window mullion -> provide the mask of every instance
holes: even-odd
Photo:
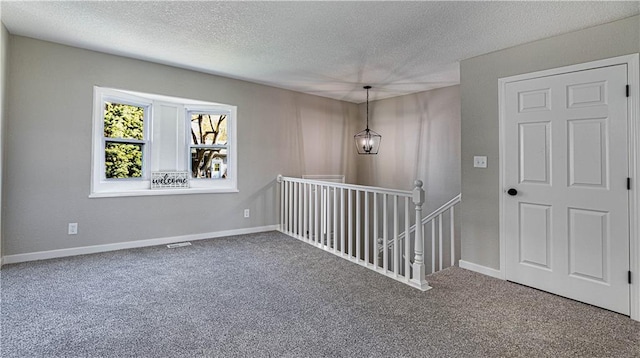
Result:
[[[190,146],[191,148],[208,149],[227,149],[228,147],[228,145],[223,145],[217,144],[213,145],[201,144],[196,145],[192,144]]]
[[[153,123],[154,107],[154,100],[145,108],[143,120],[143,137],[144,141],[142,151],[142,155],[143,159],[142,164],[142,178],[146,180],[146,179],[150,179],[151,176],[149,170],[151,166],[151,153],[153,149],[151,145],[151,136]]]
[[[110,142],[126,144],[135,144],[144,145],[148,144],[148,141],[146,140],[126,139],[120,138],[103,137],[105,142]]]

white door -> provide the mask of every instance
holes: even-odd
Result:
[[[625,314],[630,314],[629,253],[629,192],[627,188],[628,166],[627,100],[626,96],[627,68],[624,64],[507,83],[503,131],[505,149],[504,196],[504,212],[506,244],[506,276],[509,280]]]

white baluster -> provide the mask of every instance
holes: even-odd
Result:
[[[307,195],[307,184],[305,183],[303,184],[302,201],[303,199],[302,204],[303,210],[302,215],[303,219],[302,226],[302,235],[306,242],[309,238],[308,235],[308,207],[307,200],[308,202]]]
[[[443,270],[443,227],[442,214],[438,214],[438,235],[439,255],[439,270]]]
[[[289,231],[288,222],[289,200],[289,186],[290,182],[286,181],[285,182],[285,230],[288,234]]]
[[[353,255],[353,209],[352,200],[351,189],[348,189],[348,236],[349,257],[350,259]]]
[[[313,220],[314,216],[313,207],[314,209],[313,195],[314,191],[313,190],[313,184],[309,184],[308,187],[308,230],[309,242],[313,242],[314,238],[314,224]]]
[[[320,186],[320,235],[319,239],[320,241],[320,245],[322,248],[325,244],[326,224],[326,194],[324,186]]]
[[[324,230],[325,232],[324,236],[325,244],[325,248],[328,249],[330,248],[330,244],[329,237],[331,224],[330,207],[330,203],[331,203],[329,199],[330,194],[330,190],[328,186],[324,188],[325,206],[325,226]]]
[[[298,189],[299,183],[293,183],[293,234],[297,236],[298,230]]]
[[[377,270],[379,266],[379,262],[378,233],[378,209],[377,200],[378,194],[374,192],[373,195],[374,220],[373,221],[373,243],[374,247],[373,252],[374,268]]]
[[[304,203],[304,183],[300,183],[299,185],[298,192],[298,199],[297,197],[298,205],[298,236],[299,240],[304,238],[303,223],[304,215],[303,217]]]
[[[313,231],[312,227],[313,227],[312,198],[312,186],[311,184],[307,184],[306,193],[306,205],[307,213],[306,217],[307,223],[306,235],[307,233],[308,242],[311,243],[312,241]]]
[[[319,189],[317,184],[315,185],[314,186],[314,212],[315,216],[314,223],[314,243],[318,244],[320,241],[320,225],[321,227],[320,218],[320,212]]]
[[[451,255],[450,264],[451,266],[455,266],[455,229],[454,208],[453,205],[450,209],[450,257]]]
[[[338,248],[338,238],[337,240],[338,234],[338,188],[334,188],[333,191],[333,233],[332,237],[333,243],[333,252],[335,253]]]
[[[360,261],[361,255],[361,239],[362,241],[361,232],[361,215],[360,194],[360,190],[355,190],[356,200],[356,235],[355,233],[356,241],[356,252],[355,259]]]
[[[393,213],[393,268],[395,276],[397,277],[399,273],[399,257],[400,255],[398,247],[399,247],[398,226],[398,196],[394,194],[393,199],[394,208]]]
[[[369,234],[369,192],[363,191],[365,200],[364,201],[365,208],[364,233],[364,257],[365,265],[368,266],[370,262],[369,261],[369,239],[370,241]]]
[[[329,241],[329,234],[331,226],[331,215],[329,215],[329,211],[331,208],[331,203],[329,200],[329,188],[327,185],[324,189],[324,238],[323,238],[325,246],[328,250],[330,244]]]
[[[436,249],[435,245],[436,239],[436,224],[437,218],[434,217],[431,221],[431,248],[432,246],[431,254],[431,258],[432,268],[431,273],[437,272],[436,271]]]
[[[387,200],[387,196],[386,192],[383,196],[383,266],[385,274],[388,274],[388,218],[387,211],[388,213],[387,204],[388,206]]]
[[[341,216],[340,214],[341,220],[341,225],[340,234],[341,240],[340,249],[343,256],[346,252],[345,245],[345,207],[344,190],[342,187],[340,190],[340,200]]]
[[[410,221],[409,202],[409,198],[405,196],[405,207],[404,211],[405,215],[405,234],[403,242],[404,246],[404,275],[407,281],[411,280],[410,279]],[[415,225],[417,226],[420,224],[418,223]]]
[[[325,237],[327,248],[327,250],[332,248],[331,247],[331,238],[328,236],[331,236],[331,218],[332,220],[331,211],[331,188],[327,186],[325,195],[327,198],[327,214],[325,215],[326,225],[327,226],[325,230]]]
[[[286,208],[288,200],[287,197],[287,187],[288,183],[285,179],[282,184],[283,196],[282,206],[283,216],[282,221],[283,225],[282,228],[283,232],[287,232],[287,224],[286,220],[287,216],[287,208]]]
[[[427,223],[422,224],[423,239],[426,243],[427,237],[427,226],[429,223],[430,222],[425,222]],[[427,256],[425,251],[423,256],[426,258]],[[425,249],[426,251],[426,247],[425,245]],[[426,263],[425,264],[426,266]]]
[[[293,182],[289,182],[288,189],[288,232],[292,234],[293,228]]]

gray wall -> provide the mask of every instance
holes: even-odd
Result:
[[[2,183],[4,163],[4,151],[3,151],[5,131],[4,131],[7,108],[6,94],[7,72],[7,59],[9,36],[4,24],[0,23],[0,257],[1,259],[3,250],[2,243],[2,231],[3,223],[2,219],[3,205]]]
[[[356,158],[358,183],[368,185],[406,190],[411,190],[415,179],[423,180],[426,193],[426,202],[423,210],[427,213],[437,208],[460,193],[460,94],[459,85],[372,102],[369,103],[370,128],[383,136],[378,156],[360,155]],[[360,117],[350,131],[354,134],[366,127],[366,104],[360,104]],[[351,143],[354,150],[356,145]]]
[[[344,130],[357,116],[358,105],[131,59],[84,50],[18,36],[10,36],[9,46],[8,111],[6,121],[4,196],[4,254],[9,255],[65,248],[202,233],[277,224],[275,178],[277,174],[297,176],[304,174],[345,174],[352,183],[355,179],[351,134]],[[95,85],[238,105],[239,193],[89,199],[91,151],[92,92]],[[79,235],[67,236],[68,222],[79,222]],[[243,208],[251,208],[251,219],[243,219]]]
[[[461,66],[462,142],[462,200],[461,210],[462,232],[462,259],[474,263],[497,269],[500,263],[499,252],[499,200],[501,193],[499,186],[498,149],[499,130],[498,121],[498,79],[504,77],[640,52],[640,16],[629,18],[595,27],[522,45],[462,61]],[[488,155],[488,169],[473,169],[472,161],[474,155]]]

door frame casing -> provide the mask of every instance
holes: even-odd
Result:
[[[505,153],[506,88],[508,83],[562,74],[618,65],[627,64],[627,79],[630,90],[630,95],[627,101],[628,140],[628,168],[632,183],[629,198],[629,249],[630,269],[632,273],[632,281],[630,289],[630,318],[640,322],[640,206],[640,191],[638,187],[640,183],[640,125],[638,116],[640,109],[640,87],[638,82],[640,74],[640,53],[632,54],[540,71],[507,77],[498,79],[499,115],[499,213],[500,277],[506,281],[506,259],[505,200],[507,200],[505,183],[506,157]]]

